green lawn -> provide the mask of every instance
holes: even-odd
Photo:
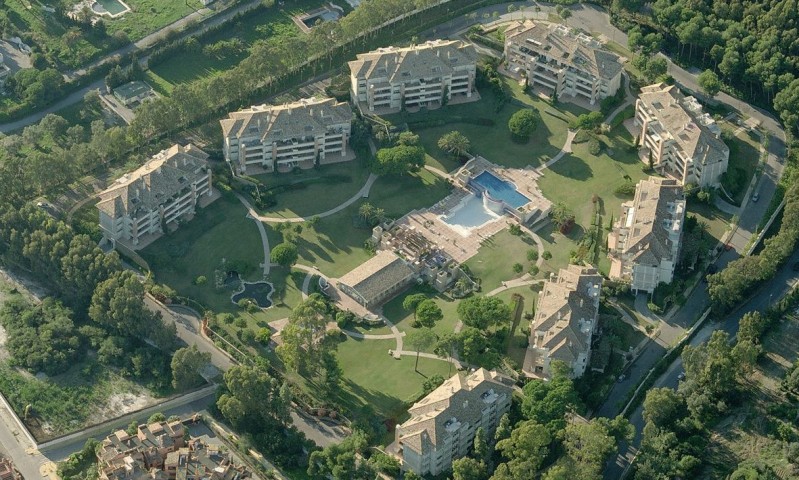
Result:
[[[137,40],[194,12],[202,7],[200,0],[124,0],[131,10],[117,19],[104,18],[109,33],[123,32],[133,41]]]
[[[397,219],[411,210],[430,206],[446,196],[450,191],[450,186],[434,174],[423,170],[415,174],[399,177],[381,177],[374,183],[369,198],[358,202],[331,216],[321,218],[314,227],[304,225],[297,241],[300,256],[299,263],[318,267],[321,272],[330,277],[339,277],[361,264],[371,256],[364,248],[364,243],[371,235],[371,229],[361,228],[357,216],[360,205],[367,201],[376,207],[383,208],[389,217]],[[315,190],[317,196],[309,195],[304,199],[299,195],[293,197],[293,208],[312,215],[315,207],[317,213],[333,208],[343,199],[350,198],[353,190],[357,191],[364,184],[359,181],[348,184],[339,191],[338,187],[309,185],[307,191]],[[282,233],[275,229],[275,225],[267,225],[267,231],[271,245],[276,245],[282,241]],[[316,203],[325,187],[335,198],[333,202],[326,200]],[[365,172],[355,173],[361,179]],[[353,166],[353,172],[360,172]]]
[[[530,264],[527,260],[527,251],[536,249],[535,243],[530,239],[512,235],[506,228],[488,239],[484,240],[477,254],[466,262],[466,266],[481,280],[481,292],[487,293],[501,285],[503,281],[519,277],[529,268]],[[511,269],[515,263],[521,263],[525,269],[519,275]]]
[[[355,161],[323,166],[312,169],[282,174],[277,173],[263,174],[255,176],[268,188],[278,185],[294,185],[301,186],[309,183],[305,187],[278,193],[276,197],[277,204],[271,208],[260,210],[261,214],[274,217],[287,217],[310,216],[324,212],[348,200],[362,188],[368,178],[369,173],[362,161]],[[318,181],[334,175],[335,181],[331,183]]]
[[[394,298],[383,306],[383,315],[389,320],[396,325],[399,330],[405,332],[409,335],[415,330],[411,325],[413,321],[413,313],[402,308],[402,303],[407,296],[419,293],[426,293],[428,297],[433,299],[437,305],[441,308],[444,315],[443,319],[438,321],[432,329],[439,337],[445,334],[454,332],[454,327],[458,320],[457,310],[457,306],[460,300],[454,299],[446,295],[428,293],[428,290],[423,290],[415,287]],[[432,347],[424,351],[433,352]],[[406,347],[407,351],[411,347]]]
[[[523,315],[511,339],[510,339],[506,353],[509,358],[521,368],[523,364],[526,353],[530,324],[530,320],[525,319]],[[512,297],[515,293],[523,297],[523,306],[525,314],[534,312],[535,307],[538,295],[537,290],[535,285],[531,286],[525,286],[509,289],[499,293],[495,296],[514,308]]]
[[[707,223],[709,236],[707,248],[711,248],[719,242],[726,231],[729,230],[729,225],[732,220],[732,215],[723,212],[712,206],[696,201],[689,201],[686,214],[696,216],[698,221]]]
[[[181,83],[187,83],[200,78],[214,76],[232,68],[249,55],[248,49],[258,40],[278,36],[288,38],[303,35],[292,19],[293,15],[322,6],[324,2],[320,0],[294,0],[288,8],[269,8],[235,22],[232,28],[215,33],[202,39],[198,48],[177,54],[178,59],[167,59],[151,67],[151,74],[170,86]],[[209,54],[203,51],[203,47],[222,41],[237,40],[241,42],[239,49],[223,48],[219,49],[219,53]]]
[[[426,378],[438,374],[445,378],[456,372],[446,361],[420,358],[418,372],[414,372],[415,356],[404,356],[398,360],[387,353],[396,346],[394,340],[358,340],[349,338],[338,346],[338,355],[344,374],[343,388],[340,397],[344,404],[351,409],[358,411],[365,405],[371,406],[380,417],[398,420],[404,415],[409,404],[417,400],[422,395],[422,384]]]
[[[426,160],[428,164],[447,171],[457,168],[461,164],[439,149],[437,145],[438,139],[446,133],[457,129],[471,141],[470,153],[480,155],[495,163],[513,167],[537,166],[559,152],[565,141],[569,121],[584,111],[569,104],[561,104],[556,108],[541,99],[532,97],[522,92],[518,84],[505,80],[506,84],[513,96],[513,101],[506,104],[500,112],[495,113],[496,98],[486,87],[480,91],[481,101],[457,105],[449,105],[433,111],[410,113],[400,113],[384,117],[398,126],[410,121],[412,130],[420,136],[421,141],[427,152]],[[527,105],[538,110],[543,120],[527,143],[518,143],[512,139],[507,127],[508,121],[512,114],[523,108]],[[453,116],[468,119],[485,118],[495,122],[494,127],[489,127],[456,121],[442,126],[428,127],[415,127],[412,123],[419,120],[443,121],[450,122]]]
[[[174,232],[159,239],[140,252],[154,272],[156,281],[171,286],[181,295],[194,299],[216,312],[229,312],[247,319],[249,327],[256,328],[261,323],[286,317],[292,307],[298,303],[301,297],[300,290],[305,273],[300,271],[289,272],[278,268],[272,269],[267,280],[273,283],[275,290],[272,297],[276,305],[254,315],[247,313],[232,303],[230,297],[233,292],[229,289],[217,289],[214,284],[214,271],[220,267],[225,258],[225,269],[240,271],[243,279],[251,281],[262,279],[262,270],[259,266],[264,260],[260,236],[254,222],[245,217],[246,209],[234,198],[223,197],[204,209],[199,209],[197,216]],[[195,285],[195,279],[204,275],[208,281],[203,285]]]

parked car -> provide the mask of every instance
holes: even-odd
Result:
[[[679,381],[683,381],[686,377],[685,372],[680,372],[677,377]]]
[[[759,199],[759,191],[753,194],[751,200],[752,198],[752,202],[757,202]]]

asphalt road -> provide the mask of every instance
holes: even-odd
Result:
[[[769,280],[757,293],[733,313],[729,315],[720,322],[708,322],[688,344],[695,346],[706,341],[714,330],[720,329],[733,336],[737,333],[740,320],[745,313],[752,311],[763,311],[787,293],[799,280],[799,273],[795,272],[792,267],[794,263],[799,262],[799,249],[796,249],[788,261],[778,272],[773,279]],[[641,442],[641,435],[644,425],[641,405],[630,415],[629,419],[636,429],[636,436],[631,445],[622,445],[616,459],[609,464],[604,473],[604,478],[608,480],[618,480],[633,459]],[[678,385],[678,376],[682,371],[682,359],[678,358],[668,367],[667,371],[655,381],[654,388],[666,387],[676,389]]]
[[[168,31],[178,30],[193,21],[197,21],[205,15],[195,12],[137,41],[104,56],[86,67],[74,72],[69,72],[66,76],[72,80],[85,74],[87,69],[116,59],[131,52],[148,48],[165,36]],[[0,133],[7,133],[19,130],[42,119],[46,115],[80,102],[89,91],[96,90],[105,91],[104,79],[100,79],[78,90],[71,93],[62,99],[44,109],[18,120],[0,125]],[[255,0],[227,9],[204,22],[201,27],[183,34],[180,38],[198,35],[258,3],[260,0]],[[149,58],[149,55],[139,58],[139,64],[146,65]]]

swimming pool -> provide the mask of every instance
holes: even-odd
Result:
[[[484,171],[471,181],[486,190],[491,198],[505,203],[515,209],[520,207],[530,202],[530,199],[518,192],[512,183],[498,178],[489,171]]]
[[[442,221],[450,226],[455,231],[462,236],[466,237],[470,235],[472,231],[491,221],[497,220],[501,217],[487,209],[480,198],[472,194],[465,198],[447,214],[439,217]]]

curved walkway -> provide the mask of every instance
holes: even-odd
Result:
[[[486,296],[494,296],[504,291],[515,288],[519,287],[532,285],[538,283],[544,282],[544,279],[535,279],[529,278],[529,274],[525,274],[525,275],[519,278],[503,282],[503,285],[487,293]]]
[[[262,222],[258,220],[257,213],[250,203],[242,196],[236,192],[236,195],[248,211],[247,217],[248,217],[254,220],[259,231],[262,243],[264,256],[264,262],[260,265],[263,269],[263,275],[265,279],[268,275],[271,267],[270,258],[270,247],[268,237],[264,226]]]
[[[362,333],[350,330],[342,329],[341,331],[347,335],[353,338],[371,340],[387,340],[396,339],[397,336],[393,333],[389,334],[362,334]],[[399,335],[404,336],[407,334],[404,332],[400,332]]]
[[[630,89],[630,80],[628,75],[626,71],[622,71],[622,76],[625,81],[625,98],[624,102],[620,105],[612,112],[608,115],[604,121],[604,123],[609,124],[613,121],[618,114],[619,114],[626,108],[634,103],[635,99]]]
[[[453,357],[445,358],[440,357],[434,354],[423,352],[419,352],[418,357],[437,360],[450,362],[454,365],[459,369],[463,368],[463,365],[460,361]],[[416,357],[418,352],[412,351],[408,351],[402,350],[398,351],[394,350],[393,354],[395,358],[399,358],[401,356],[411,356]]]
[[[359,199],[368,197],[370,191],[373,184],[377,180],[378,176],[371,173],[363,187],[352,197],[336,207],[322,213],[303,217],[277,217],[261,216],[256,213],[253,217],[262,222],[277,223],[287,222],[294,223],[304,222],[314,217],[322,218],[333,215],[343,210],[359,200]]]
[[[564,156],[572,152],[572,142],[576,135],[577,131],[569,129],[568,131],[566,140],[560,152],[551,159],[536,169],[540,173],[545,169],[549,167],[558,161]]]

